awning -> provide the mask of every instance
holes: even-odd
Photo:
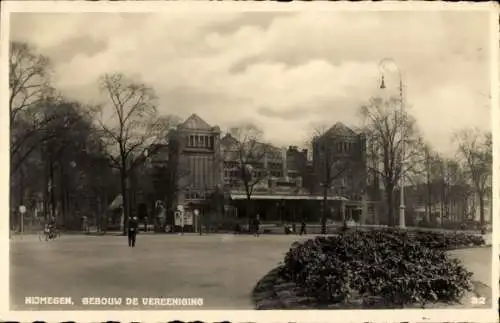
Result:
[[[251,200],[323,200],[324,198],[323,196],[315,195],[272,195],[254,194],[251,196]],[[236,200],[243,200],[247,199],[246,194],[237,194],[231,193],[231,199]],[[327,199],[328,200],[342,201],[341,200],[347,201],[348,199],[344,197],[338,196],[328,196]]]

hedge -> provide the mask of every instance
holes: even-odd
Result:
[[[448,257],[445,250],[465,246],[482,244],[480,239],[462,234],[447,235],[431,232],[410,232],[385,229],[365,232],[359,231],[349,231],[338,236],[320,237],[308,240],[300,244],[295,243],[286,254],[281,274],[288,279],[293,281],[305,291],[306,295],[313,298],[320,304],[352,303],[362,300],[364,308],[377,307],[402,307],[406,304],[425,304],[431,302],[458,302],[466,291],[471,291],[471,274],[456,260]]]

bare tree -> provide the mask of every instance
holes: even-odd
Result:
[[[491,132],[485,132],[478,129],[463,129],[455,134],[455,139],[458,144],[458,153],[462,162],[466,173],[470,181],[473,186],[478,199],[480,215],[480,223],[482,227],[485,223],[485,200],[492,185],[492,136]]]
[[[189,176],[190,172],[186,159],[182,152],[184,145],[184,136],[176,130],[171,130],[168,136],[168,147],[166,147],[166,155],[163,161],[166,161],[162,167],[157,167],[156,172],[158,176],[158,181],[157,190],[158,197],[161,199],[169,212],[173,211],[179,194],[183,190],[191,184]],[[171,124],[176,124],[180,123],[180,119],[171,119],[173,120]]]
[[[431,218],[431,214],[435,211],[435,205],[441,200],[441,196],[438,195],[439,193],[437,189],[437,182],[442,178],[439,173],[439,169],[441,166],[441,161],[440,157],[437,152],[433,151],[429,144],[425,144],[422,150],[423,154],[423,159],[425,179],[424,181],[425,185],[425,196],[426,204],[425,202],[426,214],[426,222],[430,223]]]
[[[10,42],[9,69],[9,83],[10,93],[9,97],[10,119],[12,124],[18,115],[27,109],[37,104],[43,97],[49,87],[49,61],[47,57],[37,54],[34,49],[26,43],[18,42]]]
[[[263,133],[261,129],[251,124],[244,124],[237,127],[233,127],[228,131],[232,138],[228,148],[223,157],[225,163],[235,163],[234,167],[237,169],[238,177],[243,186],[247,200],[246,207],[247,217],[251,220],[256,215],[251,215],[251,200],[255,187],[264,180],[269,177],[266,167],[266,159],[268,155],[273,152],[273,147],[263,142]]]
[[[146,155],[152,153],[147,151],[151,144],[163,139],[168,129],[169,117],[159,117],[155,106],[156,96],[153,89],[144,84],[135,81],[122,74],[105,74],[100,81],[101,91],[107,95],[107,103],[100,108],[100,116],[97,121],[104,140],[108,147],[111,165],[119,170],[123,203],[124,216],[123,225],[124,235],[130,211],[128,191],[128,184],[130,172],[139,164],[145,161]]]
[[[353,158],[359,147],[356,145],[354,150],[345,146],[346,138],[340,136],[333,131],[334,127],[320,126],[315,127],[314,134],[312,140],[314,159],[314,166],[315,178],[320,183],[323,200],[321,212],[321,228],[322,234],[327,234],[327,229],[326,224],[330,209],[328,201],[329,195],[334,193],[342,198],[358,189],[359,187],[358,183],[363,174],[360,172],[356,174],[356,170],[354,166],[357,160]],[[345,228],[347,225],[347,219],[342,209],[343,222]]]
[[[369,158],[378,161],[375,163],[368,163],[371,172],[382,179],[385,193],[385,198],[388,214],[389,224],[393,227],[396,223],[394,216],[397,201],[394,195],[396,187],[402,176],[402,166],[404,165],[405,177],[415,171],[414,166],[420,164],[415,161],[421,159],[421,153],[422,141],[414,118],[404,111],[400,110],[399,100],[395,99],[383,100],[379,98],[372,98],[367,105],[361,107],[360,111],[364,121],[366,135],[370,145],[373,149],[369,150],[377,156],[370,156]]]
[[[450,220],[455,224],[457,220],[464,221],[466,213],[464,214],[472,192],[470,187],[464,178],[464,173],[462,168],[457,160],[450,158],[441,158],[439,161],[439,170],[438,189],[440,193],[441,201],[441,212],[445,218]],[[453,204],[458,204],[462,205],[463,209],[461,214],[456,214],[456,210],[452,213],[452,208]]]
[[[26,43],[18,42],[10,42],[9,65],[9,99],[10,119],[11,141],[10,153],[11,159],[11,173],[14,173],[24,161],[33,151],[47,133],[43,131],[46,126],[53,121],[54,117],[59,117],[59,115],[51,114],[46,114],[47,110],[57,103],[58,99],[53,88],[50,87],[50,66],[48,58],[35,52],[35,49]]]

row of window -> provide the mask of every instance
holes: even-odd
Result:
[[[334,144],[332,144],[334,148],[335,147],[334,151],[337,153],[351,153],[355,151],[357,145],[353,142],[338,142]],[[324,145],[319,145],[319,150],[320,152],[324,152],[326,149],[325,145],[323,144]]]
[[[209,135],[188,135],[186,139],[188,149],[189,148],[206,148],[213,149],[214,145],[214,137]]]
[[[282,167],[282,163],[278,163],[270,162],[268,163],[268,167],[273,168],[278,168]]]
[[[266,154],[268,158],[277,159],[279,159],[283,157],[282,153],[278,151],[279,152],[275,152],[273,151],[271,152],[267,152]]]
[[[209,198],[208,194],[204,192],[201,192],[189,191],[185,193],[185,198],[188,199],[205,199]]]
[[[225,170],[224,173],[224,177],[227,178],[235,178],[240,176],[239,170]],[[257,171],[253,171],[253,177],[255,178],[259,178],[267,176],[267,172],[262,170],[263,171],[258,170]],[[278,171],[272,171],[268,173],[270,174],[269,175],[273,177],[282,177],[282,172]]]

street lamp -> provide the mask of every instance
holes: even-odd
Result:
[[[199,234],[201,237],[202,233],[202,228],[201,217],[199,215],[199,211],[200,210],[196,209],[193,211],[195,219],[193,220],[197,221],[197,222],[199,226]]]
[[[379,62],[379,66],[381,73],[381,80],[380,89],[385,89],[386,87],[384,77],[384,71],[389,64],[395,67],[399,77],[399,84],[400,106],[400,113],[401,117],[400,121],[402,126],[404,112],[405,110],[404,106],[403,85],[403,77],[401,71],[394,60],[390,58],[384,58]],[[401,159],[400,188],[400,201],[399,224],[400,228],[405,228],[405,203],[404,199],[405,195],[405,179],[404,181],[405,171],[404,165],[405,151],[404,139],[405,138],[401,137]],[[400,133],[403,133],[402,129]]]

